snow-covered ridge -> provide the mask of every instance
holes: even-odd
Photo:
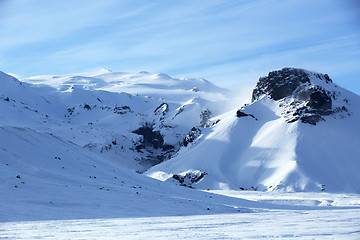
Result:
[[[253,92],[252,102],[218,117],[219,123],[200,136],[188,150],[181,150],[177,156],[148,170],[147,175],[160,179],[188,186],[205,189],[222,189],[276,191],[301,191],[360,192],[359,184],[360,178],[355,169],[360,169],[360,162],[358,157],[360,153],[360,129],[356,126],[360,120],[359,113],[360,97],[334,84],[329,76],[300,69],[286,68],[281,70],[270,72],[268,76],[260,78]],[[205,174],[200,180],[196,181],[199,172]],[[183,179],[190,178],[187,182]]]
[[[218,87],[203,78],[173,78],[163,73],[153,74],[146,72],[132,73],[118,72],[114,72],[107,70],[101,70],[103,71],[92,73],[73,74],[63,75],[46,75],[27,78],[21,80],[33,84],[42,84],[49,85],[59,90],[64,91],[76,87],[78,87],[90,90],[102,90],[112,92],[126,92],[132,94],[137,94],[154,98],[164,98],[168,101],[180,103],[180,102],[185,103],[190,97],[199,96],[204,99],[211,101],[223,98],[227,90]]]
[[[80,146],[93,152],[99,153],[104,157],[134,171],[142,172],[151,166],[167,159],[174,155],[182,145],[183,140],[192,127],[203,126],[211,123],[210,118],[224,110],[218,106],[224,105],[227,90],[219,88],[204,79],[176,79],[164,74],[153,74],[142,72],[133,74],[127,73],[114,73],[110,71],[102,71],[95,73],[62,75],[62,76],[49,75],[34,77],[20,81],[4,73],[0,76],[3,86],[0,92],[0,97],[7,101],[1,102],[7,113],[0,118],[0,124],[15,126],[25,126],[38,131],[50,132],[64,140],[73,142]],[[145,126],[149,128],[145,131],[138,131]],[[159,141],[160,145],[154,142]]]

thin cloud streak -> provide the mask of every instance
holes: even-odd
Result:
[[[341,79],[342,74],[352,82],[351,90],[360,92],[359,84],[354,83],[359,73],[354,66],[360,62],[360,30],[356,24],[356,10],[343,6],[343,1],[291,1],[287,0],[275,1],[185,1],[177,2],[155,1],[66,1],[52,2],[37,0],[25,1],[15,0],[5,4],[6,12],[0,19],[0,31],[4,37],[0,38],[0,65],[2,70],[16,73],[25,76],[41,74],[79,72],[93,68],[103,67],[117,71],[138,71],[162,72],[178,76],[191,76],[205,77],[221,86],[246,85],[257,80],[258,76],[273,69],[287,66],[302,67],[331,74]],[[247,79],[257,73],[256,79]],[[343,68],[347,68],[347,74],[343,73]]]

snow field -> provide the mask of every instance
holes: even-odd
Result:
[[[4,239],[355,239],[360,239],[360,209],[352,210],[324,210],[304,211],[280,210],[257,213],[224,214],[208,215],[186,216],[159,217],[137,218],[93,219],[85,220],[45,221],[36,222],[13,222],[0,224],[0,237]]]

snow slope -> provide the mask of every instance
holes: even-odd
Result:
[[[284,204],[261,202],[228,197],[178,186],[164,182],[158,181],[139,174],[134,173],[107,160],[73,143],[65,141],[49,133],[41,133],[28,128],[1,126],[0,131],[1,136],[0,143],[0,189],[1,193],[0,222],[79,219],[107,218],[129,218],[140,217],[201,215],[225,213],[236,213],[267,212],[271,210],[292,210],[300,211],[323,210],[334,211],[348,209],[357,210],[360,202],[359,197],[343,196],[335,207],[321,206],[324,197],[317,196],[318,200],[310,204],[297,201],[301,204]],[[353,202],[344,201],[349,197]],[[0,223],[0,227],[9,226]],[[5,228],[0,237],[4,234]]]
[[[73,87],[80,87],[89,90],[101,90],[118,93],[121,92],[150,97],[156,99],[164,99],[168,102],[172,102],[182,104],[193,98],[200,98],[211,102],[215,105],[220,105],[221,101],[227,98],[225,95],[229,91],[218,87],[203,78],[182,78],[181,79],[173,78],[163,73],[153,74],[146,72],[133,73],[115,72],[107,70],[103,70],[99,72],[63,75],[44,75],[22,79],[22,81],[34,84],[42,84],[51,86],[59,90],[66,90]]]
[[[199,214],[205,214],[213,213],[249,211],[241,205],[247,201],[233,199],[200,192],[163,183],[129,171],[114,164],[70,142],[66,142],[51,134],[40,133],[28,128],[1,126],[0,131],[1,136],[0,143],[0,174],[1,208],[0,221],[13,221],[59,219],[102,218],[148,216],[161,216]]]
[[[14,221],[35,220],[158,216],[245,212],[252,211],[241,205],[248,202],[252,207],[255,203],[177,187],[169,184],[160,182],[133,172],[148,168],[151,163],[141,159],[148,154],[171,154],[172,149],[164,143],[172,144],[179,149],[178,137],[185,136],[189,130],[186,126],[201,125],[202,103],[207,103],[193,91],[194,96],[183,103],[171,102],[120,92],[109,92],[74,85],[68,88],[57,89],[43,84],[31,84],[20,81],[0,71],[0,111],[0,190],[1,194],[0,221]],[[156,138],[146,141],[145,137],[133,132],[147,124],[151,125],[153,131],[150,135]],[[199,114],[182,126],[170,122],[184,115]],[[163,138],[164,144],[155,148],[155,139],[159,141]]]
[[[357,172],[360,168],[360,129],[357,125],[360,121],[360,97],[334,84],[327,76],[302,70],[286,68],[282,70],[273,72],[266,78],[261,78],[253,94],[253,102],[242,107],[239,112],[235,109],[218,117],[221,121],[211,128],[207,129],[186,149],[182,148],[174,158],[153,167],[146,172],[147,175],[161,180],[203,189],[224,189],[273,191],[271,190],[297,191],[360,192],[360,176]],[[282,81],[277,85],[273,83],[277,81]],[[330,108],[324,107],[330,104]]]
[[[156,74],[144,73],[132,74],[104,71],[95,73],[67,75],[61,76],[42,76],[26,79],[22,82],[2,72],[0,78],[2,86],[0,90],[0,108],[7,113],[0,116],[0,124],[12,126],[27,127],[38,131],[50,133],[66,141],[70,141],[95,153],[99,153],[108,160],[134,171],[142,172],[157,163],[169,158],[176,153],[181,146],[183,139],[192,127],[210,124],[209,118],[219,113],[218,105],[226,101],[225,90],[217,87],[203,79],[174,79],[164,74]],[[144,137],[144,131],[136,131],[143,126],[148,126],[145,132],[149,135]]]

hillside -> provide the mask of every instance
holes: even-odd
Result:
[[[209,119],[213,116],[219,114],[219,105],[226,101],[225,90],[217,87],[204,79],[175,79],[163,74],[140,73],[135,74],[104,72],[96,73],[89,73],[82,76],[76,75],[52,76],[41,76],[23,80],[23,82],[2,73],[1,78],[3,86],[0,90],[0,97],[7,101],[0,101],[0,106],[5,113],[0,119],[0,124],[15,126],[28,127],[38,131],[50,133],[66,141],[70,141],[95,153],[101,154],[103,158],[134,171],[141,172],[156,164],[168,159],[175,154],[182,144],[182,140],[193,126],[207,126],[212,124]],[[163,95],[162,98],[152,92]]]
[[[2,113],[0,117],[0,174],[1,208],[0,221],[14,221],[62,219],[161,216],[198,214],[246,212],[251,211],[242,205],[247,201],[191,190],[158,181],[136,173],[148,168],[174,153],[180,146],[178,137],[185,136],[188,131],[187,124],[201,124],[201,111],[206,108],[200,104],[207,102],[190,89],[191,101],[185,103],[161,100],[133,94],[92,89],[77,84],[59,89],[43,84],[28,84],[0,71],[0,109]],[[197,114],[188,122],[182,125],[166,125],[170,121],[190,114]]]

